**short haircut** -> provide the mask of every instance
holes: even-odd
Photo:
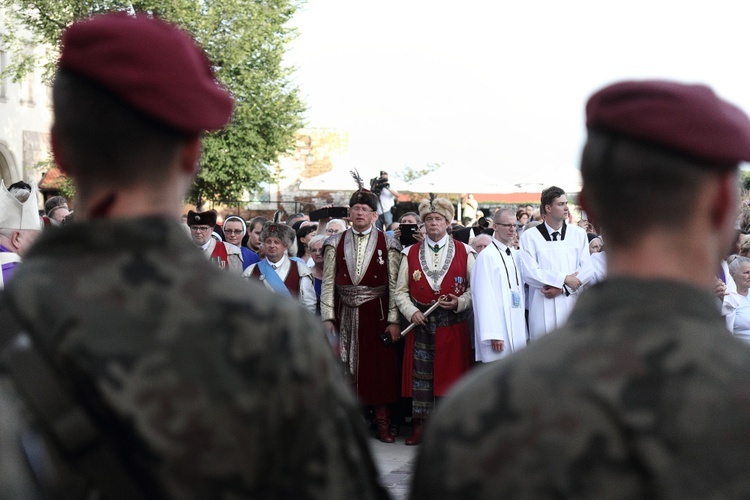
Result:
[[[319,243],[323,244],[328,237],[328,236],[324,234],[318,234],[312,238],[308,244],[311,249],[315,244]]]
[[[414,212],[407,212],[403,214],[402,214],[398,222],[402,222],[404,217],[408,216],[412,216],[416,219],[417,223],[421,223],[422,222],[420,217],[418,213]]]
[[[332,219],[328,221],[326,225],[326,229],[332,224],[340,225],[343,229],[343,230],[347,230],[347,225],[345,221],[341,219]]]
[[[257,224],[260,224],[261,226],[267,222],[268,222],[268,218],[267,218],[263,216],[257,216],[253,218],[247,223],[247,226],[248,232],[252,232]]]
[[[296,213],[294,214],[289,216],[286,222],[286,225],[291,226],[293,226],[297,221],[302,220],[306,217],[304,213]]]
[[[546,213],[546,205],[551,205],[554,201],[556,199],[566,194],[563,189],[555,186],[552,186],[542,191],[541,196],[541,205],[540,209],[542,214]]]
[[[523,215],[527,215],[527,218],[529,214],[527,213],[525,209],[519,209],[516,211],[516,215],[515,215],[517,220],[521,220],[520,219]]]
[[[144,182],[163,183],[163,172],[176,160],[180,149],[187,139],[184,134],[132,108],[107,90],[88,79],[71,72],[60,70],[55,77],[52,88],[54,112],[54,121],[52,130],[58,141],[60,153],[75,177],[77,186],[85,190],[88,186],[105,185],[127,186]]]
[[[64,197],[60,196],[53,196],[48,199],[45,203],[44,208],[46,214],[49,215],[53,209],[62,206],[67,206],[67,201]]]
[[[608,244],[627,246],[642,237],[643,231],[658,228],[668,229],[681,226],[695,209],[693,201],[706,180],[722,171],[727,172],[727,168],[716,169],[706,161],[693,158],[663,147],[596,130],[590,130],[588,140],[583,151],[581,169],[586,203],[598,226],[605,228]],[[657,213],[660,217],[653,217],[653,213]]]
[[[743,256],[738,256],[729,263],[728,267],[730,274],[733,278],[738,273],[740,265],[744,263],[750,264],[750,258]]]
[[[507,208],[501,208],[496,210],[493,216],[493,222],[495,223],[499,222],[501,216],[506,215],[504,214],[509,214],[513,217],[514,213],[511,209]]]

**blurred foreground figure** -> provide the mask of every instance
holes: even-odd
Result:
[[[366,444],[365,431],[353,396],[336,373],[335,362],[318,320],[291,301],[281,300],[260,286],[219,270],[192,244],[179,223],[181,203],[198,170],[202,131],[220,129],[231,119],[232,99],[215,81],[206,57],[187,34],[168,24],[140,15],[110,14],[74,24],[63,35],[60,68],[53,86],[54,105],[53,150],[58,165],[75,179],[77,191],[76,223],[42,235],[5,291],[3,318],[16,319],[30,336],[20,336],[3,351],[9,371],[31,339],[57,377],[81,405],[55,421],[65,463],[86,478],[87,489],[98,489],[105,498],[385,498]],[[45,483],[49,498],[75,498],[72,490]],[[45,397],[57,401],[60,391],[48,391]],[[3,322],[3,335],[17,333],[21,327],[9,330]],[[11,446],[1,443],[3,458]]]
[[[448,397],[429,426],[415,470],[413,499],[485,499],[501,497],[531,499],[586,498],[590,499],[743,498],[750,496],[746,465],[750,462],[750,349],[727,332],[712,292],[719,263],[734,240],[738,198],[737,163],[750,160],[750,122],[742,111],[717,97],[708,87],[660,81],[616,83],[595,94],[587,104],[588,140],[583,153],[581,203],[607,241],[608,277],[582,294],[564,327],[515,355],[480,369]],[[634,232],[632,220],[644,222]],[[665,217],[647,217],[652,210]]]

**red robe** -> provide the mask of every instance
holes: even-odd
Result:
[[[452,384],[471,368],[473,356],[471,345],[469,325],[468,320],[452,325],[437,328],[435,338],[435,355],[433,369],[433,396],[444,396]],[[407,256],[409,267],[409,289],[412,299],[423,304],[430,304],[441,295],[451,293],[457,296],[462,296],[468,283],[467,272],[467,260],[468,254],[464,245],[460,242],[455,242],[455,253],[448,270],[441,284],[441,288],[438,295],[431,287],[419,262],[419,251],[422,244],[412,245]],[[412,379],[414,335],[407,334],[403,360],[402,393],[404,397],[412,397]],[[421,276],[416,282],[413,277],[416,270],[420,270]],[[462,282],[455,278],[463,278]]]
[[[365,405],[377,405],[393,403],[398,400],[398,367],[397,348],[394,344],[387,345],[380,339],[388,326],[389,296],[387,292],[383,297],[371,300],[359,306],[359,330],[358,334],[359,350],[358,372],[355,377],[355,390],[361,402]],[[387,286],[389,282],[388,265],[388,250],[383,232],[372,229],[378,239],[373,258],[358,285],[370,287]],[[343,234],[336,248],[336,268],[335,285],[353,285],[344,257],[345,242]],[[338,318],[340,307],[340,298],[335,291],[335,309]],[[383,265],[377,261],[378,249],[383,257]]]

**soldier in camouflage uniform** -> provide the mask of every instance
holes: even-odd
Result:
[[[717,268],[734,238],[738,202],[737,163],[750,160],[750,121],[742,111],[717,97],[709,88],[657,81],[617,83],[593,95],[587,106],[588,141],[583,154],[581,203],[597,226],[602,227],[608,247],[609,277],[581,295],[566,326],[511,357],[480,369],[447,398],[428,428],[415,470],[412,499],[549,499],[556,498],[625,499],[750,498],[747,466],[750,456],[750,350],[727,332],[712,294]]]
[[[335,361],[318,320],[290,300],[281,300],[259,285],[217,270],[191,242],[179,224],[181,202],[197,171],[202,131],[221,128],[231,118],[232,100],[215,81],[206,58],[189,36],[171,25],[140,15],[111,14],[74,24],[64,34],[60,68],[54,84],[55,123],[51,132],[56,160],[77,182],[76,224],[47,233],[27,256],[4,300],[60,373],[74,384],[88,413],[112,441],[147,498],[310,498],[386,498],[367,446],[365,430],[353,395],[337,373]]]

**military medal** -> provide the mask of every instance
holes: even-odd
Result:
[[[420,280],[422,275],[420,271],[421,270],[415,270],[412,276],[414,281],[418,281]]]
[[[454,283],[453,290],[455,294],[456,295],[461,295],[465,289],[464,284],[464,278],[462,277],[455,277],[454,279]]]
[[[382,254],[382,250],[378,249],[378,258],[377,260],[378,264],[383,265],[384,263],[384,262]]]
[[[265,279],[265,275],[261,274],[259,277],[260,282],[261,281],[264,281]]]

